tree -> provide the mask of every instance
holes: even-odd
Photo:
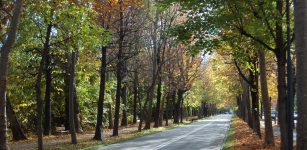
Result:
[[[74,112],[75,106],[74,96],[75,90],[75,73],[76,57],[76,53],[74,50],[71,55],[73,55],[72,56],[69,62],[70,66],[70,71],[69,94],[69,121],[70,127],[71,139],[71,143],[73,144],[77,144],[76,130],[75,125],[75,110]]]
[[[265,52],[261,51],[258,51],[260,67],[260,72],[261,90],[262,100],[264,109],[265,123],[265,141],[264,145],[266,146],[270,146],[270,147],[275,145],[274,142],[273,130],[272,126],[271,111],[271,106],[268,92],[267,81],[266,67]]]
[[[306,93],[307,87],[307,70],[306,66],[307,62],[307,41],[306,36],[307,19],[306,21],[307,15],[307,2],[303,0],[295,0],[294,3],[295,28],[296,41],[295,42],[296,47],[297,67],[296,66],[297,74],[297,97],[298,115],[297,136],[297,149],[306,149],[307,147],[307,133],[306,135],[307,128],[306,123],[307,125],[307,115],[306,117],[307,111],[306,109],[307,105],[307,97]]]
[[[102,46],[101,49],[101,55],[102,55],[101,59],[100,80],[100,89],[98,102],[97,117],[96,129],[95,132],[94,139],[99,140],[103,140],[102,132],[101,128],[103,128],[103,124],[102,120],[103,114],[104,101],[106,78],[106,73],[107,61],[106,63],[107,57],[106,59],[107,53],[107,48],[104,46]]]
[[[16,37],[17,29],[21,12],[22,6],[22,0],[17,0],[15,4],[17,6],[15,6],[11,20],[10,28],[9,29],[7,38],[1,48],[0,67],[0,109],[0,149],[4,150],[9,149],[7,143],[8,142],[7,137],[7,127],[6,106],[6,87],[8,72],[8,60],[9,54],[11,49],[14,44]]]

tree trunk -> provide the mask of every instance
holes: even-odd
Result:
[[[69,119],[69,83],[70,85],[69,81],[70,83],[69,67],[69,63],[66,63],[65,69],[64,82],[65,85],[64,86],[65,103],[65,123],[64,121],[65,130],[68,130],[66,131],[70,130]],[[67,57],[67,59],[71,59],[69,58]]]
[[[253,127],[254,131],[258,134],[259,137],[261,137],[260,125],[259,110],[259,104],[258,85],[258,74],[250,70],[250,76],[251,82],[252,84],[250,89],[252,101],[252,111],[253,123]],[[257,63],[254,63],[254,67],[256,64]]]
[[[43,50],[46,56],[45,57],[45,67],[46,81],[45,89],[46,87],[45,94],[45,117],[44,130],[44,134],[47,135],[51,135],[51,89],[52,83],[51,85],[52,79],[52,73],[50,65],[51,61],[50,52],[50,38],[52,27],[52,26],[50,23],[47,28],[47,31],[45,40],[44,49]]]
[[[38,72],[36,84],[37,108],[37,115],[38,120],[37,125],[38,131],[37,129],[38,141],[38,149],[43,149],[43,131],[42,127],[43,111],[43,103],[41,87],[42,78],[44,67],[45,65],[46,79],[46,91],[45,95],[46,103],[45,108],[46,106],[45,115],[45,133],[50,136],[51,128],[51,109],[50,105],[51,91],[51,73],[49,69],[50,59],[49,53],[50,47],[50,39],[52,27],[52,25],[48,25],[45,39],[44,46],[42,52],[42,56],[41,61]]]
[[[160,115],[159,120],[159,126],[163,126],[164,115],[165,105],[165,98],[166,100],[165,96],[166,95],[164,95],[161,102],[160,110],[159,117]]]
[[[152,106],[154,94],[155,86],[155,79],[156,81],[155,77],[156,78],[154,74],[153,76],[150,87],[149,88],[147,92],[147,98],[146,98],[147,100],[146,101],[148,102],[146,115],[145,125],[144,129],[150,129],[151,125],[150,127],[150,124],[152,120]]]
[[[140,120],[138,128],[138,131],[141,131],[142,129],[143,122],[145,117],[146,112],[147,114],[146,110],[148,101],[145,101],[143,108],[142,107],[141,103],[141,99],[139,96],[138,100],[139,99],[140,114]]]
[[[244,81],[242,82],[244,82],[243,85],[244,86],[243,91],[243,97],[246,104],[246,112],[247,122],[250,128],[254,127],[253,126],[253,122],[251,108],[250,99],[250,95],[249,91],[250,87],[248,83]]]
[[[287,127],[288,129],[288,124],[286,120],[286,106],[287,102],[286,87],[286,73],[285,75],[286,53],[284,47],[283,32],[282,21],[277,21],[276,24],[276,42],[275,40],[276,46],[276,50],[275,52],[277,60],[278,78],[278,88],[277,86],[278,92],[278,118],[280,127],[281,139],[281,149],[287,149],[288,147],[288,132]],[[283,12],[283,0],[276,0],[276,8],[280,16],[282,16]]]
[[[10,123],[10,127],[12,131],[13,136],[13,140],[16,141],[23,140],[27,139],[22,129],[15,113],[8,97],[7,98],[6,108],[8,120]]]
[[[157,64],[160,57],[160,49],[158,45],[158,41],[157,36],[158,32],[157,31],[158,27],[159,13],[160,15],[159,9],[157,9],[155,15],[155,21],[153,25],[153,34],[151,35],[152,37],[153,47],[152,72],[151,83],[147,91],[147,98],[148,104],[147,109],[146,120],[144,129],[150,129],[150,124],[152,120],[152,106],[154,95],[155,87],[158,74],[159,76],[158,64]]]
[[[124,106],[122,111],[122,115],[121,126],[126,126],[128,125],[127,114],[127,87],[125,84],[122,89],[122,94],[121,92],[122,97],[123,105]]]
[[[43,103],[41,87],[41,83],[43,71],[44,64],[45,58],[44,54],[43,57],[41,59],[40,65],[39,65],[37,78],[36,83],[36,89],[37,107],[37,130],[38,144],[38,148],[39,150],[43,150],[44,149],[43,142],[43,131],[42,126],[43,108]]]
[[[286,106],[287,102],[286,87],[286,81],[285,66],[286,62],[285,55],[285,51],[284,53],[282,49],[277,55],[277,59],[278,77],[278,118],[280,127],[281,139],[281,147],[287,148],[288,146],[287,128],[288,124],[286,118]]]
[[[73,99],[74,111],[74,121],[75,129],[77,133],[81,133],[83,132],[81,124],[81,115],[80,108],[77,95],[75,80],[74,83],[74,95]],[[76,62],[75,63],[76,65]]]
[[[102,56],[101,59],[100,80],[100,89],[98,101],[97,116],[96,128],[94,137],[92,137],[96,140],[103,140],[103,116],[104,98],[105,93],[106,75],[107,60],[106,57],[107,53],[107,48],[104,46],[102,46],[101,51]]]
[[[296,45],[297,67],[296,65],[297,75],[297,102],[298,112],[297,135],[297,148],[298,150],[302,150],[307,149],[307,108],[307,74],[307,70],[306,66],[307,62],[307,28],[306,30],[307,24],[307,2],[304,0],[295,0],[294,3],[295,25]]]
[[[133,89],[133,97],[134,95],[133,100],[133,124],[136,124],[137,122],[137,107],[138,91],[138,82],[137,84],[138,80],[138,73],[137,68],[134,73]]]
[[[180,113],[180,123],[183,123],[183,117],[184,113],[183,112],[184,108],[183,107],[183,103],[184,99],[182,98],[181,102]],[[204,112],[203,110],[203,114],[204,116]]]
[[[160,111],[161,104],[161,100],[162,92],[161,93],[162,85],[162,81],[160,73],[159,73],[158,77],[158,81],[157,96],[156,110],[155,115],[155,122],[154,126],[155,128],[159,127]]]
[[[22,7],[22,0],[16,0],[16,6],[15,6],[12,18],[10,22],[11,22],[7,38],[3,44],[1,48],[0,63],[0,148],[1,150],[5,150],[9,149],[8,145],[7,132],[7,126],[6,105],[6,92],[7,88],[6,83],[7,85],[8,67],[8,60],[10,51],[15,42],[16,38],[16,34],[20,16]]]
[[[175,103],[174,118],[174,123],[178,124],[179,122],[180,112],[181,108],[181,104],[183,97],[183,95],[184,91],[180,89],[178,89],[178,94],[177,92],[178,98],[178,99],[176,103]]]
[[[258,51],[260,68],[261,89],[262,101],[264,110],[265,128],[265,134],[264,145],[270,147],[275,145],[274,142],[273,130],[272,126],[271,111],[271,105],[269,97],[267,84],[267,80],[266,75],[267,77],[266,70],[266,66],[265,53],[262,51]]]
[[[120,24],[119,39],[118,57],[117,67],[116,72],[117,81],[116,90],[116,97],[115,110],[114,125],[113,132],[113,136],[118,136],[119,121],[120,103],[121,92],[122,76],[123,60],[123,44],[124,36],[123,21],[124,23],[123,16],[123,0],[119,0],[118,2],[120,7],[120,14],[119,12],[120,17],[119,24]]]
[[[171,95],[170,97],[171,94],[170,93],[166,93],[166,99],[165,114],[165,126],[168,126],[168,123],[170,111],[170,103]]]
[[[112,109],[112,105],[111,101],[108,105],[109,110],[108,113],[109,124],[108,128],[111,129],[114,127],[113,122],[113,118]]]
[[[74,107],[75,107],[74,103],[74,99],[75,87],[74,88],[75,82],[75,71],[76,57],[76,53],[74,52],[72,52],[72,55],[70,63],[70,76],[69,93],[69,123],[70,127],[71,141],[72,144],[77,144],[76,130],[75,127],[75,114]]]

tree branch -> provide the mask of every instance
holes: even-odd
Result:
[[[239,73],[239,74],[242,78],[244,80],[250,85],[251,85],[251,83],[243,73],[239,66],[238,65],[238,64],[236,60],[237,59],[234,59],[234,63]]]
[[[258,38],[245,31],[242,27],[235,26],[240,32],[241,34],[252,39],[253,40],[259,43],[269,50],[273,51],[274,53],[275,49],[271,47],[267,44]]]

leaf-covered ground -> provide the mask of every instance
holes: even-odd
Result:
[[[263,143],[264,130],[262,128],[262,139],[261,139],[253,132],[251,128],[248,127],[247,123],[237,117],[235,117],[232,122],[232,123],[234,127],[233,146],[233,149],[238,150],[264,150],[262,149],[269,150],[276,150],[280,149],[280,139],[279,137],[275,137],[275,147],[271,148],[264,148]]]

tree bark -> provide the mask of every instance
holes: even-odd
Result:
[[[274,140],[272,124],[271,113],[271,105],[268,92],[266,68],[265,52],[261,51],[258,51],[260,68],[261,89],[262,101],[264,110],[265,128],[265,134],[264,145],[270,147],[275,145]]]
[[[158,9],[157,9],[155,13],[155,21],[153,25],[153,34],[151,35],[153,44],[153,51],[152,68],[152,72],[151,83],[147,91],[147,100],[148,102],[147,111],[145,125],[144,129],[150,129],[150,124],[152,120],[152,106],[154,95],[155,88],[156,84],[157,77],[159,73],[158,69],[158,65],[157,63],[160,53],[160,49],[158,45],[158,39],[157,34],[159,15],[160,13]]]
[[[177,96],[178,94],[178,98],[177,102],[175,102],[174,117],[174,123],[178,124],[179,123],[180,111],[181,107],[181,103],[183,96],[183,91],[184,90],[178,89]]]
[[[278,118],[280,127],[281,139],[281,149],[287,149],[288,147],[288,124],[286,120],[286,106],[287,102],[286,87],[286,71],[285,67],[286,63],[286,53],[284,48],[283,31],[283,27],[282,22],[283,21],[279,20],[276,22],[276,26],[275,30],[276,34],[276,39],[275,44],[276,42],[276,48],[275,53],[277,60],[278,80],[278,88],[277,86],[278,92]],[[276,0],[276,8],[280,16],[282,16],[283,12],[283,0]]]
[[[184,100],[182,95],[181,105],[180,110],[180,123],[183,123],[183,119],[184,115],[183,117],[184,113],[183,114],[184,107],[183,106],[183,102]],[[203,110],[203,114],[204,116],[204,112]]]
[[[116,97],[115,110],[114,125],[113,132],[113,136],[118,136],[119,121],[120,103],[121,92],[122,76],[122,67],[124,62],[123,61],[123,47],[124,33],[123,24],[124,20],[123,11],[123,0],[119,0],[118,2],[120,7],[120,12],[119,14],[120,18],[119,22],[120,26],[119,37],[119,44],[118,53],[117,55],[118,59],[116,73],[117,80],[116,91]]]
[[[78,98],[77,94],[75,80],[74,82],[74,94],[73,98],[74,112],[74,121],[75,129],[77,133],[81,133],[83,132],[81,124],[81,115],[80,108],[78,100]],[[75,63],[76,65],[76,62]]]
[[[155,122],[154,126],[155,128],[159,127],[160,111],[161,103],[162,91],[161,93],[162,85],[162,81],[160,73],[157,74],[159,74],[158,77],[158,81],[157,96],[156,110],[155,115]]]
[[[166,101],[165,103],[166,97],[165,95],[164,95],[161,102],[160,110],[159,117],[160,115],[159,120],[159,126],[163,126],[164,115],[165,107],[166,103],[165,105]]]
[[[22,129],[15,113],[8,97],[7,98],[7,104],[6,102],[7,111],[6,109],[7,113],[8,120],[10,123],[10,127],[12,131],[13,136],[13,140],[16,141],[23,140],[27,139]]]
[[[39,150],[43,150],[44,149],[43,142],[43,130],[42,126],[43,108],[43,99],[41,93],[42,95],[41,87],[41,83],[43,71],[44,63],[45,59],[45,55],[43,55],[43,57],[41,59],[40,64],[38,69],[38,73],[36,81],[36,90],[37,108],[37,130],[38,144],[38,148]]]
[[[69,123],[70,127],[71,141],[72,144],[77,144],[76,130],[75,127],[75,114],[74,107],[75,107],[74,103],[74,99],[75,87],[74,88],[75,82],[75,71],[76,57],[76,53],[74,52],[72,52],[72,55],[70,63],[70,76],[69,93]]]
[[[112,109],[112,105],[111,101],[108,105],[109,110],[108,113],[109,124],[108,128],[111,129],[115,126],[113,124],[113,120],[112,117],[113,119]]]
[[[297,77],[297,102],[298,112],[297,135],[297,150],[300,150],[307,149],[307,108],[307,74],[307,70],[306,66],[307,62],[307,28],[306,30],[307,24],[307,2],[304,0],[295,0],[294,3],[295,25],[296,44],[296,53],[297,61],[296,65]]]
[[[169,117],[170,111],[170,103],[171,99],[170,101],[171,97],[171,95],[168,91],[166,94],[166,99],[165,114],[165,126],[168,126]]]
[[[65,123],[64,121],[65,130],[70,130],[69,119],[69,83],[70,85],[69,81],[70,83],[69,67],[69,63],[66,63],[65,67],[64,82],[65,85],[64,86],[65,103]],[[71,58],[67,57],[68,60]]]
[[[137,108],[138,92],[138,73],[137,68],[134,73],[133,89],[133,124],[136,124],[137,122]]]
[[[252,101],[252,109],[253,125],[253,129],[257,134],[260,138],[261,136],[260,126],[259,109],[259,102],[258,79],[258,74],[251,70],[250,71],[250,76],[251,82],[252,84],[250,89]],[[256,64],[257,63],[254,63],[254,67]]]
[[[52,79],[52,71],[50,65],[51,61],[50,52],[50,38],[52,27],[52,26],[50,23],[47,28],[46,36],[43,50],[46,56],[45,57],[45,69],[46,79],[45,84],[46,82],[45,89],[46,87],[45,94],[45,117],[44,130],[44,134],[47,135],[51,135],[51,89],[52,83],[51,85]]]
[[[6,83],[7,85],[8,67],[8,60],[10,51],[15,42],[16,38],[17,29],[21,12],[22,6],[22,0],[16,0],[16,5],[14,9],[13,14],[10,25],[9,31],[6,39],[1,48],[0,63],[0,148],[1,150],[5,150],[9,149],[8,145],[7,132],[7,125],[6,106],[6,92],[7,88]]]
[[[125,84],[122,89],[122,94],[121,92],[123,104],[124,107],[122,111],[122,115],[121,126],[126,126],[128,125],[127,114],[127,87]]]
[[[96,128],[94,137],[92,137],[96,140],[103,140],[103,116],[104,98],[105,92],[106,76],[107,58],[106,59],[107,52],[107,48],[104,46],[102,46],[101,51],[102,56],[101,59],[100,80],[100,89],[98,101],[97,116]]]

